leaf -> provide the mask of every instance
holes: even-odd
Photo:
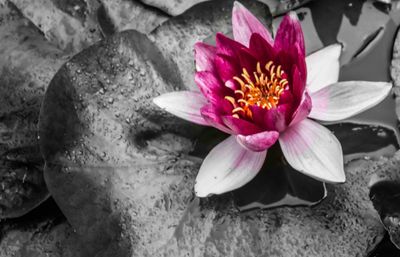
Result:
[[[2,35],[2,42],[0,46],[0,174],[1,178],[0,203],[0,218],[13,218],[21,216],[27,213],[49,197],[43,176],[43,161],[39,149],[37,138],[37,125],[40,106],[47,84],[60,66],[63,61],[61,53],[54,47],[45,41],[38,31],[22,17],[7,5],[1,9],[0,16],[3,21],[0,26],[0,35]]]
[[[86,13],[93,13],[91,8],[96,9],[95,5],[96,1],[89,1],[85,2],[81,1],[71,2],[67,2],[47,0],[40,0],[33,2],[26,0],[10,0],[23,14],[27,18],[40,30],[43,32],[47,40],[55,45],[60,49],[65,51],[75,53],[96,42],[101,38],[100,30],[93,16]],[[71,8],[76,9],[81,11],[71,13]]]
[[[176,0],[170,0],[166,1],[160,0],[139,0],[142,2],[147,5],[152,6],[161,10],[164,12],[170,14],[168,15],[176,16],[181,14],[191,7],[207,0],[188,0],[184,1]]]
[[[102,0],[104,11],[104,15],[109,18],[112,26],[113,27],[111,31],[107,31],[103,25],[103,31],[106,31],[106,34],[112,34],[109,32],[121,31],[125,30],[132,29],[136,30],[142,33],[149,33],[168,19],[169,17],[165,14],[155,9],[149,8],[145,6],[138,1],[122,0],[112,1],[114,0]],[[100,21],[100,25],[102,24]]]
[[[269,9],[270,9],[273,16],[277,16],[278,15],[283,14],[289,11],[297,8],[311,1],[312,0],[298,0],[294,1],[286,0],[281,1],[277,0],[257,0],[268,5]]]

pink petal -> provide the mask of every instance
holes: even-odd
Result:
[[[243,48],[238,51],[239,61],[240,59],[240,65],[241,67],[246,69],[250,74],[256,69],[257,63],[258,60],[246,49]]]
[[[227,81],[231,79],[235,76],[237,76],[241,74],[241,70],[238,61],[230,56],[225,55],[221,54],[217,54],[215,58],[215,65],[218,72],[218,74],[222,81],[226,82]]]
[[[223,116],[222,119],[225,125],[232,130],[234,134],[249,135],[261,132],[261,128],[250,122],[242,119],[240,118],[236,118],[232,116]]]
[[[223,85],[221,81],[217,78],[215,76],[212,72],[206,71],[202,71],[204,72],[196,72],[195,77],[195,82],[198,86],[203,94],[210,102],[214,103],[221,100],[224,96],[228,95],[230,90]]]
[[[265,39],[258,34],[252,34],[252,35],[250,39],[250,47],[249,45],[250,51],[260,60],[264,60],[262,61],[267,62],[267,60],[275,60],[275,58],[276,54],[273,45],[273,41],[272,43],[268,43]]]
[[[291,126],[307,118],[310,113],[312,107],[312,103],[311,98],[307,92],[304,92],[301,103],[293,114],[292,117],[293,117],[291,122],[290,125]]]
[[[211,151],[203,161],[196,179],[195,192],[198,197],[205,197],[212,194],[221,194],[238,188],[247,183],[255,177],[263,165],[267,152],[268,151],[256,152],[250,151],[240,146],[236,140],[235,136],[230,136],[211,150]]]
[[[306,83],[303,79],[297,66],[294,66],[294,71],[293,69],[292,75],[291,88],[293,96],[293,103],[297,106],[300,102],[302,98],[306,87]]]
[[[230,134],[234,133],[227,127],[226,127],[222,120],[221,115],[215,108],[213,105],[209,104],[204,106],[203,106],[201,110],[201,115],[203,116],[204,120],[206,120],[209,125],[214,127],[226,133]]]
[[[258,152],[263,151],[267,149],[273,145],[276,142],[279,137],[279,132],[275,131],[266,131],[255,134],[246,136],[242,135],[237,135],[236,138],[239,143],[243,146],[249,150]]]
[[[294,98],[292,92],[291,94],[290,90],[286,90],[284,91],[283,91],[281,95],[279,100],[279,104],[287,104],[292,103]]]
[[[345,119],[362,112],[376,105],[386,98],[392,87],[392,83],[382,82],[350,81],[340,82],[323,88],[311,94],[313,105],[310,115],[311,118],[326,121],[336,121]]]
[[[268,130],[272,130],[281,132],[285,130],[290,120],[292,107],[291,109],[291,104],[281,104],[276,107],[271,109],[266,112],[265,119],[265,126],[261,127]]]
[[[276,58],[278,63],[282,65],[282,67],[288,75],[291,75],[294,69],[296,66],[298,70],[301,76],[300,76],[302,80],[306,81],[307,75],[307,70],[306,66],[305,57],[300,48],[299,44],[296,43],[293,45],[288,49],[280,50],[278,53]]]
[[[207,100],[200,92],[184,91],[179,91],[177,92],[172,92],[161,95],[155,98],[153,98],[153,102],[158,106],[168,112],[178,117],[189,121],[195,123],[202,125],[208,125],[208,122],[204,119],[200,113],[200,109],[207,104]]]
[[[291,12],[285,16],[279,26],[275,39],[275,48],[282,50],[287,50],[293,47],[293,45],[298,44],[301,54],[305,57],[305,50],[304,39],[302,30],[301,25],[295,12]]]
[[[328,129],[309,119],[306,119],[290,127],[280,136],[279,140],[283,154],[290,165],[296,170],[323,182],[340,183],[345,181],[345,176],[343,164],[343,155],[340,143],[337,139]]]
[[[323,88],[324,87],[337,82],[339,77],[339,59],[341,52],[341,44],[335,44],[326,47],[306,57],[307,71],[307,87],[309,92],[311,93]]]
[[[257,33],[266,40],[269,44],[273,45],[273,40],[269,32],[261,22],[248,10],[244,6],[238,2],[235,2],[232,13],[232,23],[233,33],[235,40],[248,47],[249,45],[250,38],[253,33]]]
[[[214,72],[215,70],[214,64],[214,60],[216,53],[216,47],[200,42],[197,42],[194,47],[195,53],[196,71],[209,71]]]
[[[216,42],[217,50],[217,54],[220,54],[229,56],[233,58],[236,58],[238,54],[239,49],[243,48],[244,46],[241,44],[227,37],[221,33],[217,33],[216,36]]]

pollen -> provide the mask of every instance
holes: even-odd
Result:
[[[281,66],[281,65],[276,66],[272,60],[262,65],[259,61],[256,65],[254,72],[250,72],[245,68],[242,69],[242,73],[238,76],[233,77],[233,80],[237,82],[240,88],[234,91],[234,96],[226,96],[225,99],[231,103],[233,108],[232,111],[232,116],[236,118],[244,117],[247,118],[252,119],[253,115],[250,106],[257,106],[261,108],[269,110],[269,109],[276,108],[279,103],[280,98],[283,92],[288,88],[288,83],[287,76]]]

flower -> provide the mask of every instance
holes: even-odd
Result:
[[[184,91],[167,93],[154,99],[156,105],[179,117],[201,125],[212,126],[231,135],[212,150],[203,161],[196,179],[195,190],[197,196],[204,197],[213,194],[220,194],[239,188],[254,178],[261,168],[267,155],[268,148],[278,142],[287,161],[294,169],[323,182],[340,183],[345,181],[342,150],[339,141],[328,129],[319,124],[314,120],[329,121],[342,120],[359,113],[377,104],[387,96],[391,89],[391,83],[356,81],[338,82],[341,46],[337,44],[326,47],[306,57],[302,29],[295,13],[291,12],[284,17],[274,39],[263,25],[240,3],[235,2],[232,14],[233,40],[219,33],[216,36],[216,47],[200,42],[195,45],[196,72],[195,81],[201,91]]]

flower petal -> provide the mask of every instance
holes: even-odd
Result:
[[[312,108],[312,103],[311,98],[307,92],[305,91],[303,95],[303,97],[299,105],[295,111],[292,116],[292,120],[290,124],[291,125],[293,125],[303,120],[308,117]]]
[[[264,162],[267,152],[268,151],[256,152],[248,150],[239,145],[234,136],[230,136],[211,150],[211,151],[203,161],[196,179],[195,192],[198,197],[205,197],[211,194],[221,194],[239,188],[254,178],[261,168]]]
[[[222,99],[223,99],[224,96],[229,94],[229,89],[225,87],[223,83],[217,78],[215,76],[212,72],[206,71],[202,71],[204,72],[196,72],[195,77],[195,82],[200,89],[200,90],[203,94],[210,102],[214,103]]]
[[[275,48],[282,50],[286,50],[291,49],[292,45],[298,44],[302,55],[305,56],[305,49],[304,38],[302,30],[301,25],[295,12],[291,11],[283,19],[279,26],[275,39]]]
[[[306,119],[290,127],[280,136],[279,141],[284,155],[289,164],[298,171],[314,178],[325,182],[338,183],[345,181],[345,177],[343,163],[343,155],[340,143],[337,139],[328,129],[309,119]]]
[[[209,71],[214,72],[215,70],[214,64],[214,60],[216,53],[216,47],[206,44],[202,42],[197,42],[194,47],[195,52],[196,70],[197,71]]]
[[[265,39],[269,43],[273,46],[273,40],[270,33],[260,21],[248,10],[240,3],[235,1],[232,13],[232,26],[234,38],[235,40],[248,47],[249,45],[250,38],[253,33],[257,33]]]
[[[226,127],[222,120],[221,116],[218,112],[213,105],[209,104],[207,105],[206,105],[201,108],[201,114],[206,121],[207,121],[209,125],[214,127],[226,133],[231,134],[233,133],[230,129]]]
[[[263,151],[267,149],[272,146],[276,142],[279,137],[279,132],[275,131],[265,131],[255,134],[246,136],[242,135],[237,135],[236,139],[241,145],[250,150],[258,152]]]
[[[271,109],[266,112],[265,111],[264,126],[262,126],[262,128],[266,128],[268,130],[272,130],[281,132],[284,131],[289,123],[290,119],[292,113],[290,104],[281,104],[276,107]]]
[[[230,56],[225,55],[221,54],[217,54],[215,58],[215,66],[219,76],[221,80],[225,82],[231,79],[235,76],[237,76],[241,72],[238,60],[236,60]]]
[[[263,60],[265,63],[265,60],[275,60],[275,58],[276,54],[273,45],[273,41],[271,44],[267,41],[261,36],[256,33],[251,35],[249,48],[253,55],[258,57],[259,60]]]
[[[241,44],[227,37],[221,33],[217,33],[216,36],[216,42],[217,50],[217,54],[220,54],[229,56],[233,58],[236,58],[238,54],[239,49],[243,48],[244,46]]]
[[[306,60],[304,55],[302,52],[298,43],[294,43],[289,49],[280,50],[277,55],[276,57],[277,63],[281,64],[283,69],[287,72],[287,75],[291,75],[292,75],[295,67],[297,67],[301,80],[306,84],[307,73]],[[289,76],[289,80],[291,77]]]
[[[297,66],[294,66],[293,69],[292,75],[291,88],[293,96],[293,104],[295,105],[299,105],[303,97],[306,86],[305,80],[303,80],[302,76]]]
[[[318,91],[311,94],[313,104],[311,112],[309,116],[312,118],[325,121],[335,121],[345,119],[362,112],[376,105],[386,98],[392,87],[391,83],[383,82],[350,81],[349,81],[344,82],[340,82],[323,88]]]
[[[222,118],[225,125],[231,129],[234,133],[235,134],[249,135],[258,133],[262,131],[261,128],[254,124],[248,121],[244,120],[240,118],[236,118],[232,116],[223,116]]]
[[[339,59],[341,51],[341,44],[333,44],[322,49],[306,57],[307,73],[307,87],[309,92],[314,92],[324,87],[337,82],[339,75]]]
[[[172,92],[161,95],[155,98],[153,98],[153,102],[158,106],[168,112],[178,117],[189,121],[195,123],[202,125],[208,125],[208,122],[204,119],[200,113],[200,109],[207,104],[207,100],[200,92],[184,91],[179,91],[177,92]]]

